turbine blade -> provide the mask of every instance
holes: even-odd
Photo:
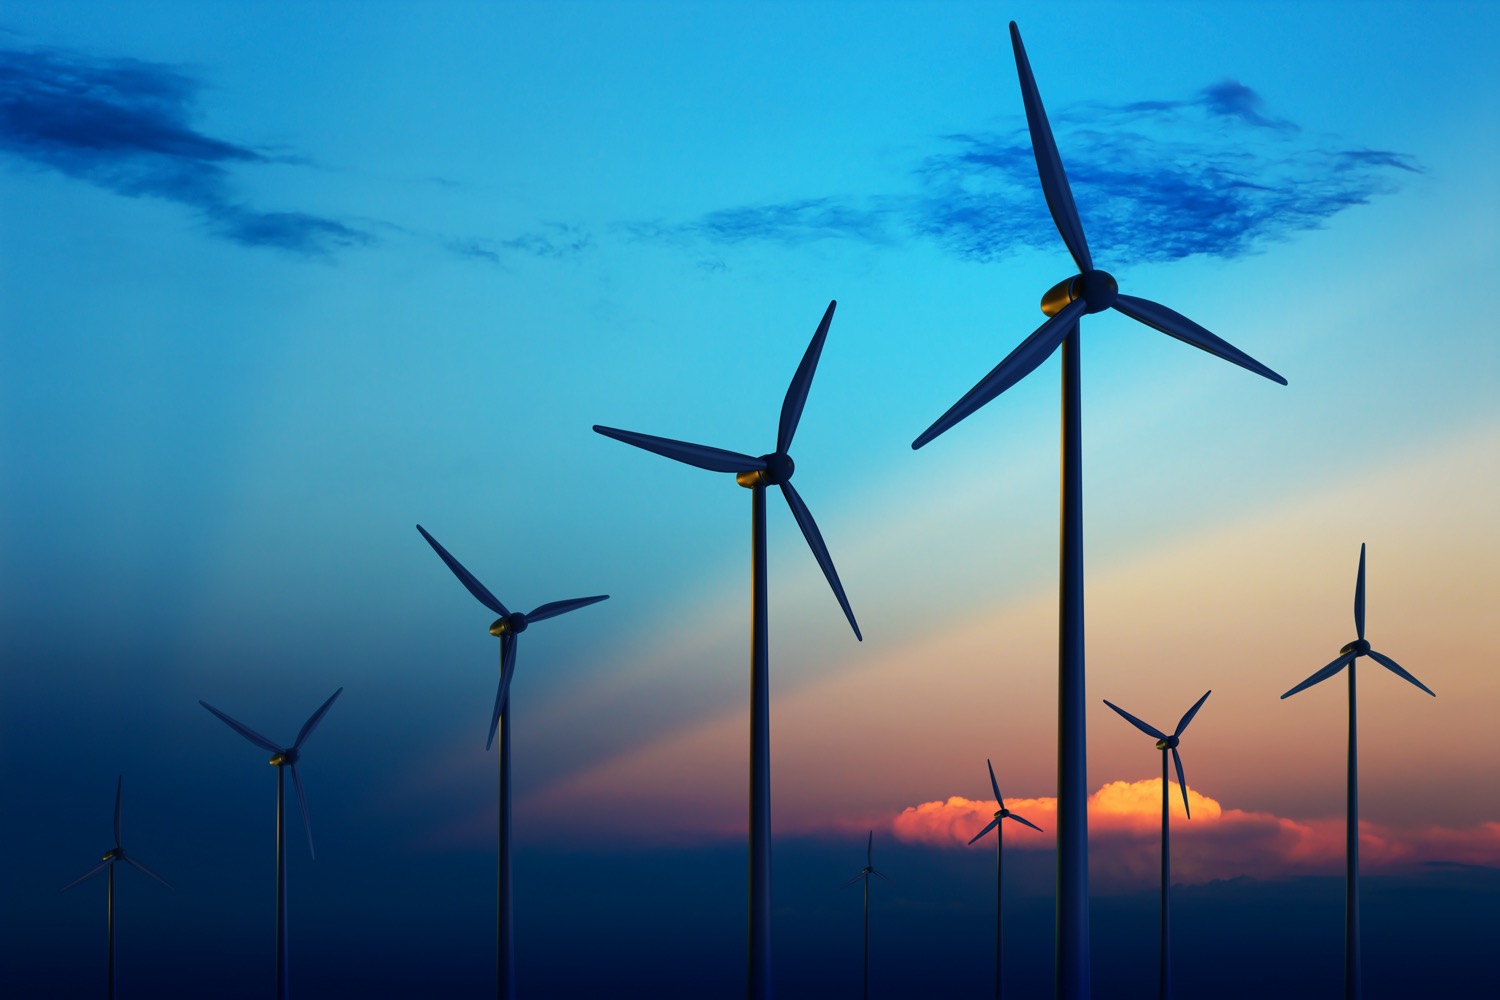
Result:
[[[867,842],[867,865],[872,867],[872,856],[873,832],[871,829]]]
[[[557,616],[608,599],[608,594],[588,597],[550,602],[542,605],[526,615],[529,622],[534,622]]]
[[[993,770],[992,764],[987,757],[987,765],[992,788],[996,798],[998,808],[1004,810],[1004,805]]]
[[[1039,832],[1045,832],[1040,828],[1033,823],[1018,815],[1011,813],[1009,817]]]
[[[999,826],[1002,817],[996,817],[968,842],[968,845],[972,845],[983,837],[989,832]]]
[[[303,820],[311,857],[315,858],[315,853],[308,809],[304,789],[296,765],[289,765]]]
[[[749,456],[727,450],[597,425],[592,428],[598,433],[680,462],[714,472],[735,473],[760,470],[766,467],[763,459]]]
[[[417,529],[469,592],[485,606],[499,615],[506,616],[509,612],[502,603],[419,524]]]
[[[501,716],[507,704],[509,687],[514,670],[518,637],[508,634],[501,637],[501,669],[493,715],[486,746],[486,752],[493,746]]]
[[[115,847],[118,849],[121,845],[121,811],[123,780],[123,776],[119,775],[117,781],[117,793],[114,812],[113,828],[115,840]]]
[[[1141,731],[1157,739],[1164,740],[1168,738],[1166,734],[1139,719],[1105,699],[1105,704]]]
[[[330,707],[343,691],[342,686],[332,694],[308,719],[300,731],[293,745],[293,749],[299,749],[305,740],[310,736]]]
[[[796,371],[785,395],[778,428],[777,451],[784,454],[789,450],[800,419],[836,305],[835,300],[830,302]]]
[[[883,873],[879,871],[872,868],[870,874],[876,875],[876,876],[889,883],[891,880]]]
[[[1016,23],[1010,22],[1010,31],[1026,116],[1038,172],[1046,201],[1057,228],[1080,271],[1090,271],[1093,267],[1085,236],[1065,173]]]
[[[1141,298],[1119,294],[1114,303],[1114,308],[1134,319],[1159,331],[1280,384],[1287,385],[1286,379],[1247,354],[1180,314],[1160,304]]]
[[[866,877],[866,873],[861,872],[845,882],[841,887],[846,887]]]
[[[59,892],[65,891],[95,876],[106,869],[112,863],[112,859],[102,862],[74,880],[61,888]]]
[[[1049,357],[1072,329],[1076,320],[1085,310],[1086,302],[1076,299],[1042,324],[913,442],[912,449],[919,449],[969,416],[1025,377]]]
[[[813,554],[857,638],[862,641],[861,633],[824,541],[806,504],[788,480],[779,484],[787,503]]]
[[[280,753],[283,749],[255,731],[250,729],[204,701],[200,700],[200,704],[253,744],[273,754]]]
[[[144,864],[129,856],[126,856],[120,859],[135,868],[169,888],[172,888],[171,884]]]
[[[1191,818],[1183,767],[1178,749],[1173,747],[1171,753],[1179,781],[1179,786],[1187,818]]]
[[[1368,655],[1394,673],[1431,695],[1435,697],[1435,693],[1428,688],[1424,684],[1389,657],[1370,649]]]
[[[1335,675],[1346,665],[1353,661],[1358,654],[1353,651],[1342,655],[1279,697],[1284,699],[1305,689],[1315,685]]]
[[[1362,543],[1357,575],[1354,605],[1354,615],[1358,639],[1364,639],[1365,619],[1365,544]]]
[[[1185,730],[1211,693],[1210,689],[1186,712],[1179,722],[1175,730],[1173,735],[1180,736]]]

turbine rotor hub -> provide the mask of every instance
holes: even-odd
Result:
[[[106,861],[111,861],[124,858],[124,853],[122,848],[114,848],[104,854],[101,860]]]
[[[1353,652],[1356,656],[1367,655],[1371,648],[1370,644],[1367,640],[1361,639],[1357,639],[1345,645],[1340,651],[1341,655]]]
[[[498,637],[506,634],[517,635],[525,631],[528,626],[528,620],[525,614],[520,612],[514,612],[506,616],[496,619],[489,629],[490,634]]]
[[[1045,293],[1041,301],[1041,309],[1047,316],[1054,316],[1070,303],[1081,300],[1086,303],[1085,313],[1097,313],[1111,307],[1118,296],[1118,285],[1112,274],[1098,269],[1080,273],[1055,285]]]
[[[274,755],[269,761],[269,765],[278,767],[295,765],[298,761],[300,755],[298,750],[294,748],[289,748],[281,751]]]
[[[1156,743],[1156,748],[1162,750],[1166,750],[1175,748],[1180,745],[1180,740],[1178,736],[1172,735]]]
[[[764,469],[746,471],[736,475],[737,483],[746,488],[775,485],[789,481],[795,470],[795,464],[789,455],[783,452],[776,452],[760,456],[766,464]]]

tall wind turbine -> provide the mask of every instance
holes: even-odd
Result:
[[[995,965],[995,999],[1000,1000],[1003,994],[1002,965],[1002,899],[1002,883],[1003,819],[1012,819],[1040,832],[1041,828],[1022,817],[1009,811],[1005,806],[994,775],[991,761],[987,758],[990,779],[998,807],[991,822],[969,841],[969,845],[976,843],[992,829],[996,831],[996,942]]]
[[[532,624],[608,599],[608,594],[544,603],[529,613],[512,612],[421,526],[417,525],[418,531],[468,591],[487,608],[499,616],[489,627],[490,634],[499,638],[499,682],[485,750],[493,746],[498,729],[500,736],[498,755],[497,928],[496,965],[497,997],[507,1000],[515,995],[511,828],[510,723],[509,689],[514,672],[519,635]]]
[[[863,924],[863,996],[868,1000],[869,992],[869,940],[868,936],[869,926],[869,876],[874,875],[889,881],[884,874],[873,867],[872,855],[873,831],[871,829],[867,843],[867,864],[855,876],[844,883],[845,887],[863,879],[864,883]]]
[[[108,870],[107,911],[107,997],[111,1000],[116,996],[115,946],[115,912],[114,901],[115,879],[115,863],[124,862],[171,889],[170,884],[143,863],[128,855],[122,847],[121,838],[121,815],[123,775],[117,779],[117,791],[113,826],[115,842],[114,848],[104,854],[100,863],[59,890],[65,891],[94,877],[102,871]]]
[[[276,995],[279,1000],[285,1000],[289,991],[289,973],[287,964],[286,879],[284,841],[284,775],[290,769],[304,823],[310,856],[315,857],[309,816],[304,790],[297,769],[302,746],[342,691],[342,687],[337,690],[307,719],[291,747],[281,747],[201,699],[201,705],[255,746],[272,754],[268,764],[277,768],[276,831]]]
[[[594,431],[685,464],[715,472],[735,474],[737,483],[752,492],[750,793],[749,924],[747,989],[750,1000],[758,1000],[771,995],[770,956],[770,894],[771,872],[768,655],[765,494],[767,485],[778,485],[857,638],[862,636],[825,544],[809,510],[790,482],[795,466],[788,452],[799,422],[836,304],[831,301],[792,379],[781,408],[776,451],[757,457],[690,443],[596,425]]]
[[[1362,995],[1358,885],[1359,871],[1356,688],[1355,660],[1367,656],[1435,698],[1435,693],[1388,656],[1374,650],[1365,638],[1365,546],[1362,542],[1354,598],[1355,640],[1343,646],[1337,658],[1282,695],[1284,699],[1330,678],[1348,666],[1348,738],[1347,763],[1345,1000],[1358,1000]]]
[[[1183,768],[1178,750],[1182,734],[1211,693],[1210,689],[1185,713],[1170,736],[1151,726],[1105,699],[1104,703],[1142,732],[1156,739],[1156,748],[1162,751],[1162,814],[1160,913],[1159,997],[1164,1000],[1171,997],[1170,934],[1169,909],[1170,867],[1170,844],[1168,758],[1169,753],[1177,773],[1185,814],[1190,820],[1190,811]]]
[[[1073,198],[1016,24],[1011,21],[1010,30],[1027,120],[1041,183],[1050,212],[1079,272],[1057,284],[1042,297],[1042,311],[1050,317],[912,443],[919,449],[1021,380],[1058,349],[1062,349],[1062,413],[1058,766],[1056,990],[1060,998],[1084,998],[1090,995],[1087,841],[1087,796],[1084,643],[1081,437],[1079,403],[1080,341],[1079,321],[1083,315],[1112,308],[1152,328],[1284,385],[1280,375],[1175,311],[1151,301],[1120,294],[1114,276],[1094,268]]]

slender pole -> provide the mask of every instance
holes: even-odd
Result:
[[[1348,733],[1346,849],[1346,925],[1345,1000],[1360,1000],[1362,992],[1359,915],[1359,857],[1356,698],[1356,660],[1348,665],[1349,728]]]
[[[284,779],[285,767],[278,765],[277,771],[276,846],[276,878],[277,884],[276,903],[277,907],[276,930],[276,995],[279,1000],[286,1000],[289,992],[289,979],[287,965],[287,930],[286,877],[284,847]]]
[[[115,951],[114,900],[115,865],[111,864],[108,869],[107,916],[107,999],[114,1000],[116,993]]]
[[[864,1000],[869,1000],[869,958],[868,935],[869,926],[868,913],[868,902],[869,876],[867,873],[864,877],[864,935],[863,992]]]
[[[750,793],[748,996],[753,1000],[764,1000],[772,995],[770,969],[770,900],[771,862],[768,665],[767,583],[766,574],[766,518],[765,487],[758,484],[752,487],[752,570]]]
[[[1087,1000],[1091,993],[1089,932],[1087,791],[1084,638],[1083,519],[1080,408],[1080,330],[1076,323],[1062,343],[1061,487],[1057,841],[1057,886],[1055,988],[1059,1000]]]
[[[1161,847],[1160,928],[1160,954],[1159,995],[1162,1000],[1169,1000],[1171,994],[1169,908],[1170,870],[1170,841],[1168,763],[1169,750],[1162,749],[1162,824]]]
[[[1003,947],[1002,926],[1002,893],[1003,819],[996,827],[997,842],[996,859],[996,937],[995,960],[995,999],[1001,1000],[1003,993],[1002,964]]]
[[[515,994],[514,943],[512,887],[510,736],[509,716],[511,707],[509,696],[500,718],[498,740],[498,833],[497,856],[497,923],[496,968],[497,996],[502,1000],[510,1000]]]

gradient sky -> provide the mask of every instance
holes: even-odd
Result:
[[[822,916],[857,935],[857,890],[823,892],[857,870],[872,827],[910,936],[883,961],[890,982],[942,967],[958,990],[987,983],[988,853],[959,844],[988,819],[987,756],[1014,808],[1046,827],[1055,789],[1057,360],[918,453],[909,442],[1040,322],[1039,295],[1073,270],[1037,187],[1005,25],[1019,21],[1096,258],[1129,292],[1171,305],[1287,376],[1284,389],[1110,313],[1086,322],[1083,345],[1089,719],[1097,960],[1136,961],[1109,989],[1153,986],[1153,916],[1157,753],[1101,703],[1106,697],[1163,729],[1212,688],[1182,750],[1196,805],[1173,862],[1210,915],[1218,892],[1253,892],[1271,914],[1302,890],[1317,895],[1312,978],[1338,979],[1345,726],[1342,681],[1277,700],[1353,637],[1350,609],[1359,544],[1368,543],[1368,637],[1436,691],[1436,700],[1361,661],[1361,773],[1372,934],[1406,942],[1460,864],[1492,938],[1500,877],[1500,673],[1491,635],[1500,588],[1500,360],[1489,275],[1500,269],[1500,11],[1484,3],[994,3],[20,4],[0,10],[0,731],[7,760],[0,979],[63,997],[96,983],[103,885],[54,892],[107,848],[114,777],[125,773],[126,843],[178,889],[122,875],[140,931],[121,975],[166,991],[269,976],[271,775],[257,752],[196,705],[203,698],[278,740],[343,685],[304,759],[320,857],[291,850],[294,964],[334,992],[354,963],[397,996],[415,986],[482,996],[491,966],[495,757],[482,749],[497,666],[489,619],[420,539],[419,521],[513,608],[600,592],[612,599],[529,632],[513,689],[519,923],[531,946],[521,984],[557,996],[605,905],[582,889],[639,909],[598,953],[662,977],[641,994],[731,995],[742,972],[748,497],[730,481],[595,436],[595,422],[760,454],[772,447],[782,393],[829,299],[839,303],[797,440],[798,486],[819,522],[866,638],[856,643],[780,500],[770,510],[773,793],[783,993],[857,986],[858,938],[822,938]],[[1050,951],[1050,838],[1006,832],[1020,862],[1015,905],[1040,912],[1035,948]],[[914,930],[951,916],[979,927],[975,950]],[[1247,964],[1275,932],[1258,925],[1223,961]],[[1401,965],[1458,961],[1433,937]]]

